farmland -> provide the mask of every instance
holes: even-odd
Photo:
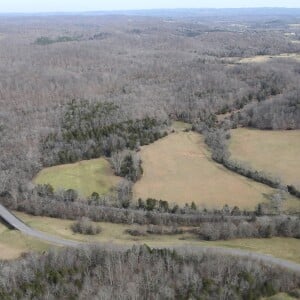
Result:
[[[180,9],[118,12],[96,12],[56,15],[2,15],[0,22],[0,150],[0,190],[1,218],[19,230],[13,230],[0,223],[0,299],[199,299],[277,299],[289,299],[300,288],[300,202],[298,198],[300,189],[300,42],[300,9],[271,9],[209,10]]]
[[[194,201],[198,207],[214,208],[218,208],[222,207],[226,204],[230,206],[237,206],[241,208],[254,209],[258,203],[266,201],[265,194],[271,194],[273,189],[235,174],[227,170],[222,166],[212,161],[208,150],[201,136],[192,132],[177,132],[151,145],[143,147],[140,154],[143,164],[144,175],[140,181],[135,184],[134,189],[134,195],[136,199],[141,198],[145,199],[149,197],[166,200],[170,202],[175,202],[181,205]]]
[[[60,165],[44,169],[35,177],[34,182],[36,184],[51,184],[55,190],[64,189],[73,189],[79,192],[80,195],[86,197],[90,196],[94,191],[101,195],[110,193],[119,181],[119,178],[114,175],[108,161],[103,158],[99,159],[97,159],[86,161],[82,161],[74,164]]]
[[[247,163],[255,169],[264,171],[274,176],[279,178],[286,184],[292,184],[296,186],[300,185],[299,177],[300,178],[300,130],[286,131],[268,131],[256,130],[241,128],[231,131],[232,136],[230,144],[230,149],[233,158],[234,158]]]

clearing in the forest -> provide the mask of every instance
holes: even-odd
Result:
[[[51,184],[56,190],[63,189],[74,189],[81,195],[86,197],[90,196],[94,191],[101,195],[109,194],[111,191],[117,184],[120,180],[120,178],[114,175],[111,167],[108,161],[104,158],[100,158],[71,164],[61,165],[43,169],[36,177],[33,182],[36,184]]]
[[[194,132],[176,132],[150,145],[142,147],[140,154],[141,156],[144,173],[142,179],[134,185],[134,197],[143,199],[152,198],[166,200],[172,203],[176,203],[182,206],[187,203],[195,202],[199,208],[221,208],[226,204],[232,207],[237,206],[242,209],[254,209],[258,203],[266,201],[266,195],[272,193],[273,189],[234,173],[228,170],[221,165],[214,162],[211,158],[202,136]]]
[[[281,179],[286,184],[291,184],[300,187],[300,130],[280,131],[258,130],[252,129],[240,128],[231,131],[230,149],[233,158],[248,164],[256,170],[263,171]]]

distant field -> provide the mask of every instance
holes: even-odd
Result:
[[[295,60],[300,61],[300,54],[292,53],[281,53],[283,54],[275,55],[261,55],[250,57],[244,58],[238,61],[238,63],[264,63],[269,61],[273,59],[279,59],[277,58],[286,59],[291,59]]]
[[[268,131],[241,128],[231,131],[230,149],[233,158],[249,163],[254,169],[262,170],[282,179],[284,183],[300,186],[300,130],[286,131]]]
[[[6,227],[0,223],[0,259],[8,260],[18,258],[22,253],[34,251],[37,252],[41,252],[47,249],[49,245],[36,239],[26,236],[15,230],[11,230]]]
[[[290,27],[295,28],[300,27],[300,24],[296,23],[292,24],[289,24]]]
[[[116,186],[120,179],[112,173],[113,171],[108,161],[103,158],[86,161],[82,161],[77,163],[57,166],[44,169],[38,174],[34,180],[34,184],[50,184],[57,190],[62,188],[67,189],[74,189],[78,191],[81,196],[90,196],[94,192],[101,194],[106,194],[110,193],[111,189]]]
[[[96,236],[87,236],[73,233],[70,228],[73,221],[64,220],[44,217],[38,217],[16,212],[15,214],[21,219],[32,227],[45,232],[65,238],[81,241],[108,243],[112,243],[130,246],[136,244],[147,244],[153,247],[191,246],[214,246],[236,248],[272,255],[276,257],[293,261],[300,263],[300,252],[299,254],[300,243],[300,239],[286,238],[258,239],[243,239],[228,241],[207,242],[198,240],[197,236],[187,233],[176,235],[151,235],[136,237],[124,233],[124,230],[130,228],[132,229],[139,225],[127,225],[107,223],[102,222],[98,223],[102,228],[102,232]],[[139,228],[144,228],[146,231],[146,226],[139,226]]]

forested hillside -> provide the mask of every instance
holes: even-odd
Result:
[[[207,11],[202,14],[176,11],[172,13],[152,11],[148,17],[140,13],[110,16],[106,15],[0,16],[0,203],[11,209],[34,215],[73,220],[72,231],[81,234],[101,234],[101,228],[93,227],[92,221],[136,225],[137,229],[125,233],[134,236],[142,235],[139,225],[149,226],[147,234],[174,235],[186,230],[201,240],[229,240],[239,238],[264,238],[279,237],[300,238],[300,221],[299,217],[300,187],[296,172],[291,172],[293,181],[283,181],[272,173],[256,169],[234,158],[229,147],[232,130],[241,127],[259,130],[298,131],[300,126],[300,18],[296,12],[281,13],[277,10],[257,13],[243,11],[243,18],[230,11],[224,11],[224,15]],[[111,251],[96,247],[50,251],[42,255],[34,254],[12,262],[0,262],[0,299],[197,299],[202,294],[202,299],[257,299],[281,292],[290,292],[300,287],[299,274],[251,260],[224,255],[165,250],[153,250],[143,245],[129,250],[112,247]],[[209,209],[198,207],[195,201],[174,201],[150,196],[134,198],[133,187],[144,176],[143,166],[158,166],[167,169],[172,176],[177,172],[176,158],[183,154],[190,165],[203,158],[207,167],[211,166],[221,174],[230,173],[239,182],[258,190],[264,202],[255,199],[255,205],[236,201]],[[34,184],[37,174],[45,168],[100,158],[105,161],[112,176],[120,176],[105,195],[95,191],[87,196],[80,195],[76,189],[56,189],[48,183]],[[190,152],[184,153],[185,143],[181,148],[171,147],[170,151],[177,151],[169,163],[162,165],[163,155],[155,155],[156,163],[143,164],[142,155],[148,145],[165,141],[168,135],[184,136],[192,143],[191,130],[194,137]],[[213,190],[223,193],[215,180],[211,186]],[[156,184],[166,190],[170,188],[160,179]],[[297,157],[298,150],[296,142],[293,149],[293,157]],[[191,173],[189,178],[197,183],[198,178]],[[212,202],[212,193],[208,189],[208,201]],[[244,197],[242,189],[236,191],[239,197]],[[67,175],[74,181],[81,176]],[[201,185],[207,177],[203,171]],[[237,202],[245,204],[244,208],[238,207]],[[203,138],[202,145],[195,136]]]
[[[109,120],[118,127],[123,122],[143,122],[144,117],[165,122],[170,118],[181,119],[189,122],[207,119],[210,115],[240,110],[246,105],[245,109],[235,118],[239,124],[261,128],[288,129],[299,129],[299,104],[298,91],[299,81],[298,64],[288,59],[275,60],[264,64],[234,64],[235,57],[244,57],[264,54],[297,53],[300,49],[300,45],[291,41],[282,31],[290,31],[286,20],[281,30],[264,30],[265,22],[260,20],[255,31],[252,24],[238,22],[233,28],[229,23],[222,25],[216,21],[196,22],[192,20],[176,20],[167,23],[164,19],[116,17],[70,17],[42,18],[36,23],[34,18],[16,19],[2,17],[0,25],[1,95],[1,143],[3,151],[1,155],[1,190],[15,195],[19,192],[26,192],[29,181],[43,165],[52,164],[60,160],[69,161],[104,153],[103,147],[112,147],[104,144],[117,143],[112,141],[101,141],[101,147],[94,136],[85,136],[87,143],[85,147],[80,146],[80,137],[72,138],[65,133],[67,122],[65,112],[74,99],[94,103],[84,109],[90,109],[89,113],[101,103],[118,106],[119,121]],[[56,150],[45,152],[45,140],[54,142],[56,136]],[[76,145],[71,157],[51,157],[59,155],[66,156],[70,145]],[[39,43],[42,37],[51,39],[52,43]],[[78,112],[72,122],[84,125],[77,122]],[[118,139],[118,133],[113,132],[114,140]],[[98,125],[105,121],[97,117]],[[135,138],[134,144],[143,142]],[[152,140],[156,138],[151,135],[146,138]]]
[[[200,296],[204,299],[258,299],[263,296],[271,296],[280,291],[291,291],[299,285],[299,277],[290,272],[284,272],[279,268],[266,266],[252,259],[230,257],[224,258],[217,253],[208,253],[202,252],[195,254],[192,249],[188,251],[176,251],[153,249],[143,246],[127,250],[123,249],[115,250],[92,247],[80,250],[64,250],[59,253],[53,251],[41,257],[30,256],[22,260],[10,264],[2,263],[0,275],[1,281],[0,294],[3,299],[53,299],[57,298],[62,299],[132,299],[136,298],[143,299],[193,299]]]

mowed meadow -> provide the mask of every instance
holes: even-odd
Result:
[[[229,171],[221,165],[214,162],[202,136],[194,132],[181,132],[173,133],[166,137],[150,145],[142,147],[140,154],[144,171],[143,176],[134,186],[134,195],[135,199],[141,198],[143,199],[152,198],[164,200],[182,205],[193,202],[200,208],[221,208],[226,204],[230,206],[237,206],[242,209],[254,209],[259,203],[267,201],[266,195],[272,194],[274,190],[262,184],[253,181]]]
[[[231,131],[230,150],[233,158],[246,163],[257,170],[266,172],[275,177],[280,178],[283,183],[300,187],[300,130],[282,131],[275,131],[259,130],[243,128],[239,128]]]
[[[35,252],[42,252],[53,246],[47,243],[31,237],[27,236],[23,234],[19,231],[10,229],[1,223],[0,224],[0,259],[4,260],[8,260],[15,259],[21,256],[22,254],[34,251]]]
[[[121,179],[114,175],[113,171],[108,161],[104,158],[100,158],[71,164],[61,165],[43,169],[34,179],[34,184],[51,184],[55,190],[64,189],[75,189],[81,196],[86,197],[90,196],[92,193],[96,192],[101,195],[109,194]]]

